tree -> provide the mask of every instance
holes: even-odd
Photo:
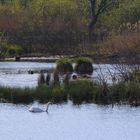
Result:
[[[0,0],[2,5],[5,4],[5,0]]]
[[[119,3],[119,0],[89,0],[91,9],[91,20],[89,24],[89,32],[90,34],[94,32],[95,26],[98,20],[99,16],[114,6]]]

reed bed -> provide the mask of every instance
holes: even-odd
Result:
[[[36,100],[37,100],[42,103],[47,103],[45,102],[51,101],[55,103],[60,103],[68,101],[66,100],[70,100],[75,104],[80,104],[84,102],[88,103],[91,102],[99,104],[105,104],[126,103],[133,105],[139,105],[140,101],[140,82],[131,82],[127,83],[121,82],[111,85],[99,84],[94,83],[90,80],[81,79],[79,80],[71,81],[67,84],[62,85],[58,84],[53,84],[49,86],[47,85],[39,85],[38,87],[30,89],[28,88],[23,88],[25,89],[18,88],[0,87],[0,100],[1,102],[22,103],[30,103]]]

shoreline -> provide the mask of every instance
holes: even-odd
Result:
[[[34,57],[30,56],[12,57],[4,57],[0,58],[0,62],[4,62],[8,61],[9,62],[21,62],[19,61],[24,62],[43,62],[54,63],[58,60],[62,58],[68,58],[73,59],[77,57],[81,57],[80,56],[68,55],[69,56],[61,55],[57,55],[53,56],[32,56]],[[100,64],[119,64],[121,61],[121,64],[133,64],[126,59],[128,58],[117,58],[119,57],[114,58],[107,56],[85,56],[83,57],[88,57],[92,59],[93,61],[93,63]],[[139,64],[140,64],[140,62],[136,63]]]

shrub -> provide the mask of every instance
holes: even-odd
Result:
[[[62,74],[71,73],[73,72],[73,67],[70,60],[66,58],[64,58],[57,61],[56,72],[57,70],[57,72]]]
[[[88,58],[84,57],[81,57],[76,60],[75,71],[79,74],[92,74],[93,71],[92,60]]]

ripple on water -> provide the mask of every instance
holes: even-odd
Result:
[[[128,106],[115,106],[113,109],[109,106],[106,107],[102,106],[98,106],[94,104],[87,104],[79,106],[73,106],[71,102],[67,104],[57,105],[51,105],[49,109],[49,114],[44,113],[40,113],[34,114],[29,112],[28,109],[29,107],[24,105],[0,104],[0,139],[5,140],[42,140],[46,139],[51,140],[93,140],[126,140],[136,140],[140,139],[139,131],[140,129],[140,125],[138,125],[140,122],[140,108],[132,108]],[[39,107],[44,108],[44,105],[38,104]]]

